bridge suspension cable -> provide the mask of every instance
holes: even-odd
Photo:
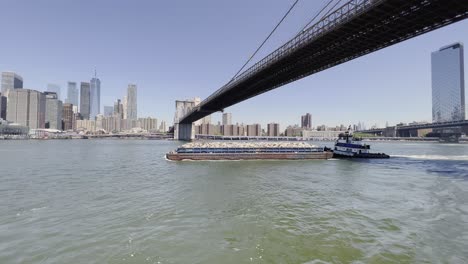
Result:
[[[334,1],[336,0],[330,0],[314,17],[298,32],[297,32],[296,36],[300,34],[306,30],[317,18],[329,5]],[[343,0],[337,0],[339,1],[335,3],[319,20],[319,21],[323,19],[330,14],[331,11],[335,9],[335,7]]]
[[[296,34],[296,36],[300,34],[305,31],[314,20],[329,6],[334,0],[331,0],[317,13],[316,14],[300,31]],[[327,15],[326,13],[321,19]],[[331,11],[329,10],[327,13],[328,13]],[[334,8],[333,6],[332,10]]]
[[[277,24],[274,28],[266,38],[256,50],[250,57],[247,61],[234,76],[230,81],[231,82],[234,80],[245,67],[254,57],[263,46],[268,40],[276,30],[289,14],[299,1],[300,0],[295,0],[295,1],[288,10],[282,18]]]

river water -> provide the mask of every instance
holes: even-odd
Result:
[[[38,141],[0,141],[0,263],[295,263],[468,263],[468,145],[428,143],[372,143],[373,150],[395,155],[390,160],[265,161],[170,162],[164,159],[164,153],[175,148],[180,142],[140,140],[98,140]]]

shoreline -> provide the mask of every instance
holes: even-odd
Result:
[[[178,141],[180,140],[175,140],[171,137],[166,137],[138,135],[123,135],[101,136],[94,136],[86,135],[88,136],[76,137],[48,138],[34,138],[30,137],[26,138],[4,138],[0,137],[0,141],[32,140],[159,140],[174,141]],[[366,142],[399,143],[405,142],[414,143],[428,143],[451,144],[468,144],[468,138],[460,138],[459,142],[441,142],[437,139],[406,138],[366,138],[362,140]],[[273,142],[332,142],[336,139],[303,139],[299,138],[292,140],[275,140],[263,138],[257,139],[238,140],[224,139],[197,139],[190,142],[202,141],[225,142],[260,142],[264,141]],[[185,142],[184,140],[179,142]]]

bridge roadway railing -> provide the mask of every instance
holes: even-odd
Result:
[[[251,77],[257,73],[304,46],[328,32],[355,17],[363,13],[371,7],[385,1],[386,0],[350,0],[316,23],[298,34],[293,38],[243,72],[238,76],[216,91],[204,100],[202,101],[200,105],[192,109],[186,116],[190,116],[193,112],[198,111],[203,107],[203,105],[247,79]]]

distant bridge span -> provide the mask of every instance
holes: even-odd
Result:
[[[358,132],[372,134],[382,134],[385,130],[392,129],[396,131],[410,130],[427,129],[442,128],[446,128],[463,127],[468,126],[468,120],[461,120],[457,121],[453,121],[441,122],[429,123],[421,124],[403,125],[399,126],[384,128],[377,128],[365,130],[357,131]]]
[[[468,5],[465,0],[351,0],[346,3],[321,20],[298,35],[242,73],[208,97],[179,120],[179,124],[183,125],[181,138],[193,137],[189,131],[192,123],[208,115],[222,110],[237,103],[334,66],[411,38],[464,19],[468,17]]]

